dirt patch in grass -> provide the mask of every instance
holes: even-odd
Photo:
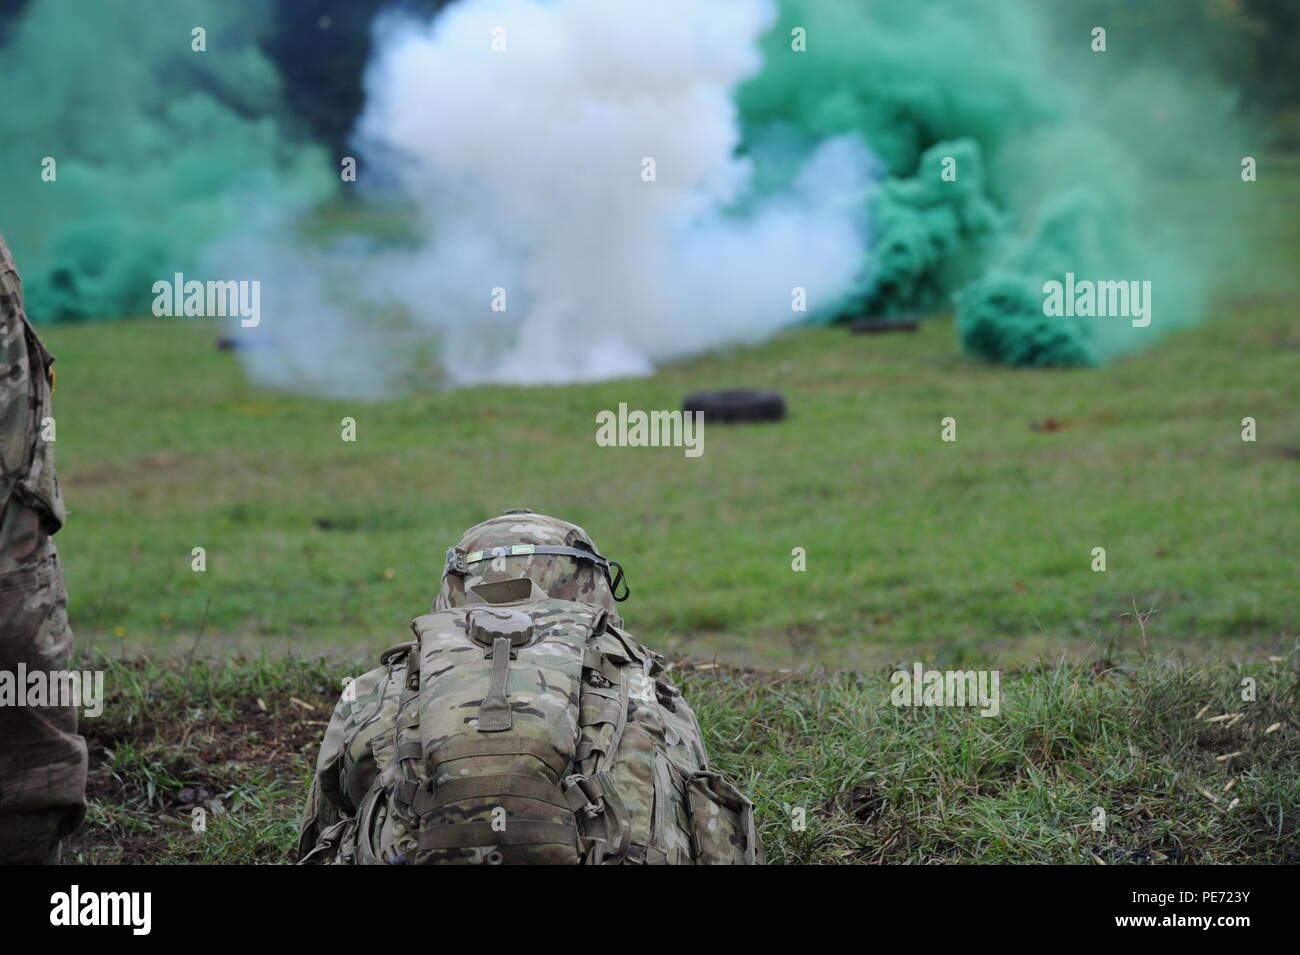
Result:
[[[306,792],[305,780],[314,763],[336,696],[299,687],[293,692],[231,696],[215,707],[168,704],[169,693],[162,693],[157,703],[125,719],[115,718],[110,707],[102,719],[81,721],[89,752],[87,791],[90,808],[85,825],[65,845],[65,860],[70,863],[146,863],[198,861],[191,852],[204,834],[194,830],[194,809],[201,808],[210,827],[231,811],[274,816],[283,823],[295,820]],[[291,861],[292,844],[281,841],[252,848],[263,861]],[[122,665],[145,670],[149,662]]]

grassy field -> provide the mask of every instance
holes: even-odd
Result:
[[[1195,666],[1134,656],[1084,665],[1044,665],[1002,675],[1003,710],[996,719],[944,708],[894,709],[887,674],[774,673],[679,661],[672,674],[697,710],[713,761],[752,794],[768,862],[806,864],[959,862],[1091,864],[1300,863],[1299,719],[1300,660],[1295,655],[1243,666]],[[236,661],[102,661],[112,696],[103,718],[82,722],[93,752],[88,825],[65,848],[71,863],[281,863],[293,861],[299,815],[319,741],[342,675],[357,673],[345,665],[276,657]],[[208,831],[195,834],[189,824],[195,804],[208,812]],[[1257,680],[1257,700],[1240,700],[1244,677]]]
[[[929,320],[916,335],[852,337],[842,329],[795,330],[767,343],[678,363],[649,379],[541,389],[482,388],[369,404],[288,396],[251,386],[211,323],[161,319],[46,330],[59,361],[58,456],[71,518],[60,537],[83,665],[109,669],[106,715],[82,723],[92,748],[91,817],[67,850],[69,862],[282,862],[291,860],[298,809],[338,683],[398,639],[434,596],[443,552],[469,524],[519,505],[577,520],[629,571],[628,625],[648,644],[671,653],[717,763],[755,797],[770,860],[778,862],[1298,862],[1297,544],[1300,540],[1300,224],[1300,167],[1288,177],[1258,192],[1250,245],[1214,240],[1214,191],[1204,193],[1206,244],[1221,256],[1211,320],[1104,368],[1063,372],[987,367],[958,355],[950,316]],[[739,386],[781,388],[791,416],[779,425],[706,428],[704,456],[690,460],[679,449],[599,448],[594,441],[597,410],[675,408],[691,389]],[[1003,714],[984,720],[968,710],[894,710],[884,666],[911,661],[1003,668]],[[185,822],[195,803],[213,811],[209,832],[195,836]],[[942,417],[958,419],[958,441],[940,442]],[[342,417],[357,419],[358,441],[340,440]],[[1240,440],[1244,416],[1257,419],[1259,441]],[[1259,681],[1259,700],[1240,700],[1245,676]],[[1093,547],[1107,549],[1107,572],[1091,571]],[[207,571],[191,570],[191,549],[206,548]],[[794,547],[806,548],[807,571],[791,569]],[[792,827],[793,809],[805,810],[807,829]]]
[[[1289,646],[1300,626],[1295,576],[1300,517],[1300,287],[1293,267],[1299,245],[1300,168],[1280,182],[1257,185],[1252,245],[1223,244],[1214,313],[1206,323],[1101,369],[1046,371],[984,366],[960,356],[949,316],[927,321],[916,335],[852,336],[838,328],[792,331],[768,343],[687,361],[648,379],[535,389],[488,387],[370,404],[292,397],[249,385],[234,354],[214,348],[219,328],[203,320],[156,319],[46,330],[58,363],[58,460],[72,517],[60,537],[79,639],[103,648],[224,651],[373,652],[405,636],[407,621],[429,606],[445,549],[467,526],[512,506],[527,506],[578,521],[627,569],[633,592],[624,616],[647,644],[749,666],[824,663],[836,668],[870,667],[899,660],[1026,662],[1046,654],[1135,645],[1134,609],[1147,612],[1149,649],[1253,657]],[[706,429],[704,456],[688,460],[678,448],[599,448],[594,441],[597,410],[676,408],[688,390],[731,386],[779,387],[789,400],[790,418],[778,425]],[[1206,243],[1213,243],[1214,204],[1230,201],[1204,189]],[[940,442],[942,417],[957,418],[958,441]],[[1245,415],[1258,421],[1258,442],[1240,440]],[[358,421],[355,444],[340,440],[345,415]],[[1106,548],[1107,572],[1091,571],[1093,547]],[[191,550],[206,548],[207,571],[191,571]],[[806,548],[807,572],[791,570],[794,547]]]

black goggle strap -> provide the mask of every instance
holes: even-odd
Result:
[[[610,586],[613,599],[618,602],[626,600],[630,594],[622,564],[608,559],[588,548],[553,545],[539,545],[520,544],[492,548],[466,553],[454,547],[447,549],[445,572],[465,576],[470,565],[503,557],[541,555],[565,556],[580,560],[589,561],[601,567]],[[617,569],[616,575],[611,576],[610,566]],[[621,584],[624,592],[620,595],[617,590]]]

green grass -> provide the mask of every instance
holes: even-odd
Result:
[[[968,709],[895,709],[887,673],[762,672],[680,661],[673,674],[700,718],[713,762],[753,796],[768,860],[774,863],[1300,863],[1300,781],[1294,769],[1300,759],[1299,658],[1293,655],[1243,666],[1185,663],[1135,655],[1088,665],[1061,663],[1002,673],[1002,713],[984,719]],[[230,663],[103,659],[110,698],[103,717],[81,724],[90,742],[92,807],[86,828],[65,848],[67,862],[270,863],[293,861],[299,813],[324,725],[340,679],[358,666],[263,657]],[[188,807],[200,787],[209,794],[207,831],[192,832]],[[1256,699],[1241,700],[1246,676],[1257,681]]]
[[[1210,321],[1101,369],[1062,371],[987,367],[958,355],[950,317],[928,321],[917,335],[851,336],[841,329],[794,330],[758,347],[730,350],[668,367],[649,379],[547,388],[485,387],[371,404],[280,395],[248,384],[234,355],[212,347],[220,329],[210,321],[165,319],[47,329],[58,360],[58,459],[71,517],[60,537],[79,640],[107,648],[189,650],[198,638],[200,652],[274,649],[369,652],[398,640],[434,595],[443,552],[467,526],[512,506],[527,506],[578,521],[627,569],[634,596],[624,607],[629,625],[651,646],[746,664],[824,663],[836,668],[871,667],[901,659],[1029,661],[1043,655],[1134,643],[1133,610],[1157,609],[1147,625],[1150,649],[1245,656],[1286,646],[1297,631],[1296,554],[1300,520],[1300,289],[1293,267],[1300,246],[1300,168],[1270,182],[1191,190],[1205,206],[1206,246],[1223,251],[1214,277],[1220,288]],[[706,429],[704,457],[688,460],[679,449],[599,448],[594,440],[598,410],[676,408],[688,390],[730,386],[779,387],[789,400],[790,420],[777,425]],[[1214,210],[1245,195],[1255,204],[1252,244],[1227,246],[1214,238]],[[958,442],[940,442],[940,418],[957,418]],[[1246,415],[1258,421],[1258,442],[1239,439]],[[339,438],[345,415],[359,423],[356,443]],[[1091,572],[1091,550],[1106,548],[1108,571]],[[207,549],[207,572],[189,569],[195,546]],[[790,569],[794,547],[807,550],[807,572]],[[1064,423],[1060,430],[1032,430],[1048,417]]]
[[[698,711],[714,761],[753,795],[771,862],[1298,862],[1296,543],[1300,540],[1300,225],[1300,166],[1251,186],[1163,184],[1196,197],[1218,292],[1209,321],[1102,369],[1050,371],[987,367],[959,356],[950,317],[935,318],[914,335],[853,337],[840,329],[803,330],[663,368],[654,378],[554,388],[479,388],[370,404],[291,397],[250,385],[211,323],[161,319],[47,330],[59,359],[58,458],[71,516],[60,543],[83,666],[106,666],[111,697],[103,718],[82,723],[93,750],[89,823],[68,847],[69,862],[290,862],[298,810],[339,679],[399,639],[434,596],[443,552],[469,524],[521,504],[581,522],[630,573],[627,623],[646,643],[678,656],[677,678]],[[706,430],[705,456],[689,460],[677,449],[600,449],[594,439],[597,410],[674,408],[691,389],[738,386],[781,388],[792,412],[784,424]],[[1003,668],[1003,714],[993,719],[954,709],[893,709],[885,665],[916,660]],[[1228,244],[1215,234],[1216,215],[1246,196],[1253,223],[1250,243]],[[188,812],[195,800],[210,810],[206,833],[191,832]],[[939,441],[942,417],[958,419],[958,442]],[[358,442],[340,441],[342,417],[358,420]],[[1258,421],[1258,442],[1239,440],[1244,416]],[[207,549],[207,572],[190,570],[193,547]],[[1095,546],[1107,548],[1107,572],[1090,571]],[[791,570],[793,547],[807,549],[807,572]],[[1241,700],[1245,676],[1259,682],[1258,700]],[[1106,811],[1105,831],[1093,828],[1095,806]]]

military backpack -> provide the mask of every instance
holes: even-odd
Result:
[[[762,861],[751,801],[710,767],[696,718],[680,692],[665,679],[664,660],[627,633],[618,614],[623,569],[602,557],[577,525],[528,512],[512,512],[472,528],[450,552],[435,608],[411,623],[414,639],[384,651],[378,667],[349,683],[329,722],[303,819],[298,856],[304,864],[754,864]]]

